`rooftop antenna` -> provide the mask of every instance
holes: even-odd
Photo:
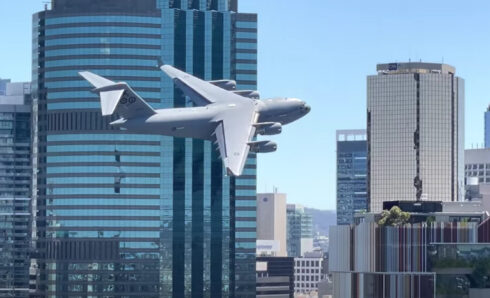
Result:
[[[41,3],[44,3],[44,10],[47,11],[48,9],[48,5],[52,2],[48,1],[44,1]]]

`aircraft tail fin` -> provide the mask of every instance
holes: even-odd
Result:
[[[119,83],[114,82],[90,72],[79,72],[80,75],[96,88],[91,91],[100,95],[102,116],[109,116],[116,113],[126,119],[139,117],[150,116],[156,113],[155,110],[138,95],[134,92],[128,84],[123,82]]]

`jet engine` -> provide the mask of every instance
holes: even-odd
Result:
[[[255,99],[259,99],[260,97],[260,95],[258,91],[254,90],[239,90],[235,91],[232,91],[236,94],[245,97]]]
[[[275,142],[269,141],[254,141],[256,142],[251,142],[249,143],[251,152],[261,153],[265,153],[274,152],[277,150],[277,145]]]
[[[281,123],[275,122],[266,122],[262,123],[259,123],[255,124],[256,128],[257,134],[264,135],[273,135],[280,134],[282,131],[282,127]]]
[[[237,89],[236,88],[236,81],[232,80],[217,80],[213,81],[209,81],[209,83],[210,83],[221,88],[229,91]]]

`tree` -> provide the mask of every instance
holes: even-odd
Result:
[[[378,220],[378,224],[384,226],[401,226],[409,222],[410,217],[410,213],[406,212],[404,212],[397,206],[393,206],[389,211],[387,210],[383,210],[381,214],[381,218]]]

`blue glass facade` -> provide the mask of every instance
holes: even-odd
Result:
[[[0,297],[28,297],[29,282],[30,232],[30,209],[31,197],[30,184],[32,172],[30,159],[31,151],[31,128],[30,121],[31,117],[30,94],[27,94],[29,83],[14,83],[24,86],[24,92],[13,92],[13,96],[24,96],[24,100],[16,104],[5,104],[5,102],[13,102],[9,96],[3,97],[4,102],[0,102]]]
[[[41,12],[34,16],[34,60],[33,77],[37,88],[34,103],[38,118],[38,132],[36,136],[38,171],[34,183],[37,187],[37,245],[39,252],[39,293],[48,297],[77,296],[112,297],[245,297],[255,295],[255,226],[242,227],[244,223],[255,222],[256,156],[251,155],[244,175],[237,179],[226,176],[216,150],[210,142],[153,135],[127,134],[112,128],[107,124],[112,120],[100,117],[98,98],[89,92],[91,88],[76,73],[86,69],[116,81],[126,81],[155,108],[185,107],[191,105],[168,77],[155,67],[159,59],[204,79],[237,79],[238,88],[256,89],[256,70],[250,70],[256,63],[256,50],[238,44],[256,44],[256,38],[243,40],[236,37],[236,32],[242,31],[237,22],[256,23],[256,15],[238,14],[232,11],[233,1],[153,1],[154,7],[148,10],[149,1],[139,2],[133,11],[123,7],[127,4],[107,0],[75,10],[78,0],[56,1],[52,11]],[[255,54],[255,59],[245,59],[243,70],[238,64],[236,53]],[[256,33],[256,28],[245,28],[243,32]],[[242,80],[242,74],[253,75]]]
[[[367,144],[365,131],[337,131],[337,225],[348,225],[354,223],[354,214],[359,212],[366,211],[368,207],[367,198]]]
[[[485,144],[485,148],[490,148],[490,106],[485,113],[484,116],[484,128],[485,138],[484,142]]]

